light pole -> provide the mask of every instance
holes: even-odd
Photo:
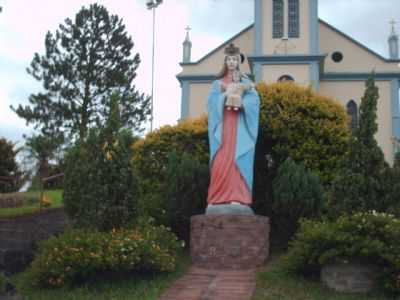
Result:
[[[152,132],[153,128],[153,115],[154,91],[154,56],[155,36],[155,9],[164,1],[162,0],[147,0],[146,4],[147,8],[152,10],[153,14],[153,23],[152,44],[152,67],[151,94],[151,117],[150,132]]]

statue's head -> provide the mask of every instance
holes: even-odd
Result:
[[[223,67],[221,71],[217,76],[218,78],[222,78],[226,75],[228,71],[240,70],[240,63],[243,63],[244,59],[244,55],[240,53],[240,50],[237,46],[236,48],[232,42],[228,47],[226,47],[224,51],[225,55],[224,59],[224,63]]]

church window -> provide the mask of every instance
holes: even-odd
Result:
[[[283,0],[273,0],[273,38],[281,38],[283,37],[284,27],[284,4]]]
[[[331,57],[334,62],[338,63],[342,61],[343,59],[343,54],[341,52],[337,51],[336,51],[332,53]]]
[[[288,0],[288,37],[291,38],[298,38],[299,36],[299,0]]]
[[[281,75],[283,76],[279,77],[278,82],[287,81],[294,81],[294,78],[292,76],[285,74],[286,75]]]
[[[349,126],[352,131],[354,132],[355,128],[356,130],[358,126],[358,110],[356,102],[354,100],[350,100],[347,104],[347,114],[348,114],[350,118],[350,122]]]

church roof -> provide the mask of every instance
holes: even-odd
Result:
[[[325,21],[321,19],[319,19],[319,22],[334,31],[348,40],[353,43],[367,51],[371,54],[382,60],[386,62],[400,62],[400,59],[389,59],[384,57],[371,49],[365,45],[346,34],[335,27],[331,25]]]
[[[319,22],[337,33],[356,45],[369,52],[369,53],[386,62],[400,62],[400,59],[389,59],[384,57],[371,49],[365,45],[346,34],[341,31],[328,23],[319,18]],[[223,43],[195,62],[184,63],[180,63],[181,66],[190,65],[195,65],[200,63],[216,52],[222,48],[226,47],[227,45],[236,39],[236,38],[254,27],[254,23],[245,28],[241,31],[233,36]]]

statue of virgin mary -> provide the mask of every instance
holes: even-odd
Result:
[[[253,170],[256,140],[258,131],[260,99],[252,81],[244,73],[240,72],[240,83],[251,86],[242,93],[242,107],[238,110],[230,109],[226,104],[226,87],[234,83],[231,76],[240,69],[240,63],[244,61],[244,56],[240,53],[240,49],[231,44],[225,49],[224,64],[222,70],[213,83],[208,99],[208,130],[210,149],[210,170],[211,176],[207,199],[208,205],[206,213],[211,214],[218,213],[252,213],[250,206],[252,202]]]

